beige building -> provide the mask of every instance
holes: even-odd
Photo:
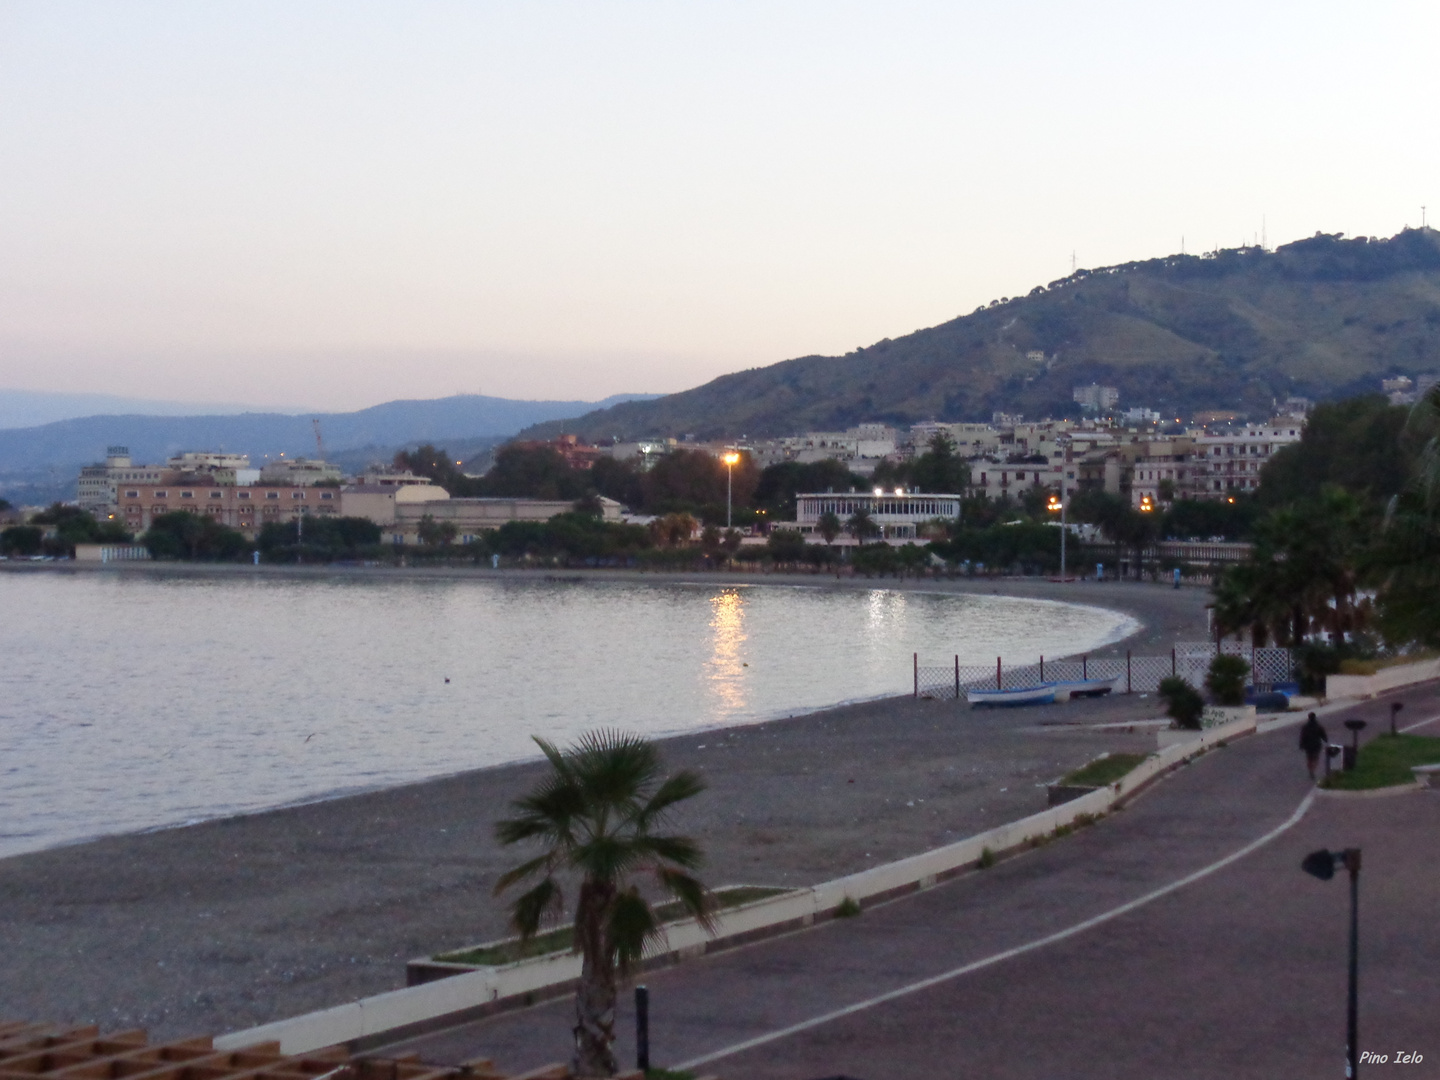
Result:
[[[1259,487],[1261,470],[1275,452],[1302,439],[1305,417],[1287,416],[1274,419],[1264,424],[1250,425],[1221,433],[1202,435],[1196,438],[1191,460],[1190,495],[1200,499],[1223,499],[1236,492],[1250,492]]]
[[[267,484],[288,484],[306,486],[324,483],[338,484],[343,478],[339,467],[324,461],[304,458],[286,458],[266,463],[260,471],[260,482]]]
[[[341,500],[339,489],[260,485],[242,486],[183,482],[178,484],[167,482],[163,484],[121,484],[119,488],[117,514],[126,528],[138,535],[148,529],[155,518],[165,513],[185,511],[208,517],[225,526],[253,536],[267,523],[293,521],[305,515],[339,516]]]
[[[123,483],[140,484],[165,482],[172,473],[167,466],[134,465],[127,446],[109,446],[105,462],[83,467],[80,472],[77,487],[77,505],[98,518],[104,518],[116,511],[118,486]]]
[[[345,516],[366,518],[379,526],[386,541],[398,545],[418,544],[421,523],[428,517],[436,523],[453,525],[458,543],[472,543],[482,533],[513,521],[543,522],[574,509],[574,501],[509,498],[453,498],[441,487],[416,485],[406,486],[354,485],[341,489],[342,507]],[[600,500],[604,520],[618,523],[621,519],[622,504],[602,496]]]

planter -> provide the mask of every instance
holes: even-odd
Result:
[[[1202,715],[1201,723],[1204,730],[1243,720],[1254,720],[1256,716],[1256,707],[1252,705],[1229,706],[1207,705]]]
[[[1047,786],[1048,806],[1054,807],[1084,796],[1100,789],[1094,786],[1055,783]]]

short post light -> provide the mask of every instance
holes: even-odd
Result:
[[[1390,733],[1393,737],[1398,734],[1397,725],[1397,715],[1404,707],[1403,703],[1399,702],[1392,702],[1390,705]]]
[[[1320,850],[1310,853],[1302,862],[1302,870],[1323,881],[1333,878],[1336,868],[1341,865],[1349,872],[1351,889],[1347,1015],[1347,1079],[1356,1080],[1358,1072],[1358,878],[1361,865],[1361,848],[1348,848],[1341,851]]]
[[[1368,726],[1367,721],[1356,719],[1344,720],[1344,725],[1352,734],[1352,742],[1350,746],[1344,748],[1344,753],[1342,761],[1342,767],[1344,771],[1351,771],[1355,769],[1358,761],[1358,740],[1360,731]]]
[[[731,451],[723,454],[722,461],[727,467],[727,531],[732,527],[732,504],[733,482],[733,467],[740,461],[740,456],[737,452]]]

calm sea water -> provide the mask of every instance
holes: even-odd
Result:
[[[591,728],[611,725],[655,736],[752,721],[909,689],[912,651],[938,662],[958,652],[964,661],[1067,655],[1116,640],[1135,629],[1131,618],[1093,607],[995,597],[762,585],[386,579],[0,573],[0,855],[107,833],[129,831],[247,811],[533,757],[532,734],[564,742]]]

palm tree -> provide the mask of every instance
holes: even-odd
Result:
[[[855,511],[845,522],[845,529],[852,534],[858,542],[863,543],[866,539],[882,533],[881,527],[875,523],[868,511],[862,508]]]
[[[504,874],[495,885],[497,894],[520,881],[538,876],[540,880],[512,902],[511,923],[524,940],[536,934],[547,915],[559,915],[565,907],[560,877],[580,877],[574,917],[574,949],[583,956],[581,977],[576,993],[574,1073],[582,1077],[609,1077],[618,1070],[613,1050],[617,976],[627,974],[642,957],[645,946],[659,931],[659,917],[631,880],[636,874],[650,874],[661,892],[674,897],[705,926],[710,926],[710,904],[705,887],[692,872],[703,862],[699,847],[691,838],[657,833],[677,804],[700,793],[706,786],[697,774],[684,770],[661,780],[661,762],[655,746],[638,736],[614,731],[590,732],[563,752],[538,736],[535,740],[550,762],[551,770],[531,793],[511,803],[517,815],[496,824],[496,837],[505,845],[534,840],[545,846],[542,852]]]
[[[827,511],[818,518],[816,526],[817,530],[821,535],[828,547],[838,536],[842,530],[842,525],[838,516],[832,511]]]

